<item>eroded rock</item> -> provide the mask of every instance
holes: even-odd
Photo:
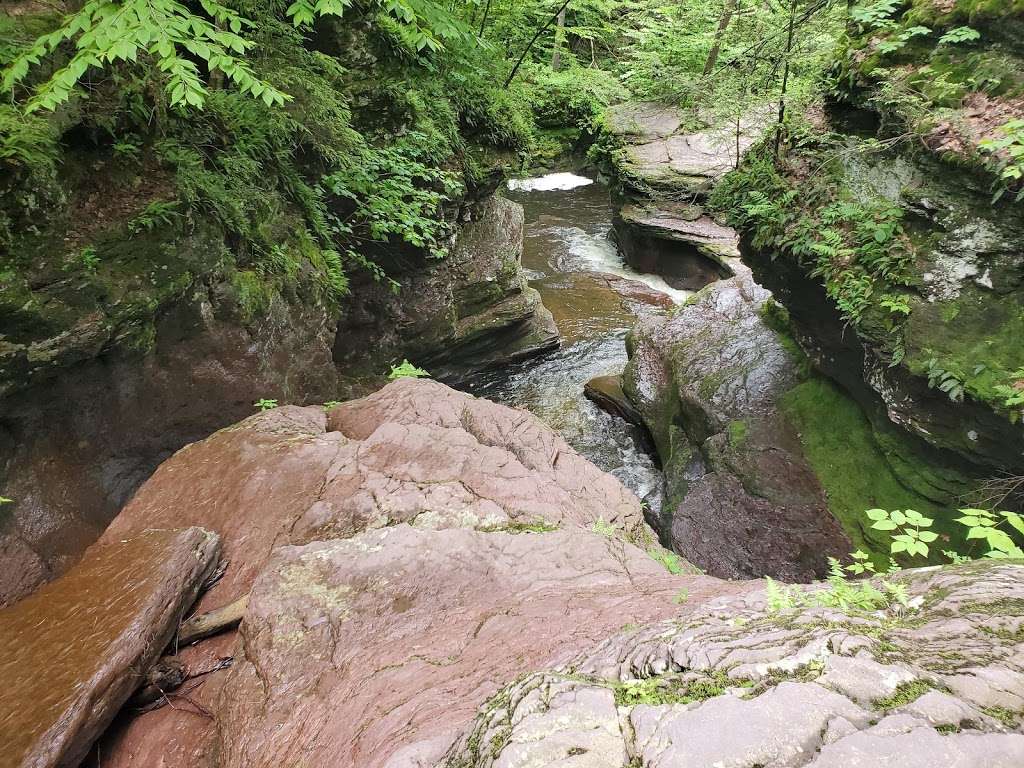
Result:
[[[69,572],[17,604],[0,611],[0,678],[0,730],[5,765],[33,768],[77,766],[165,648],[217,561],[219,546],[217,535],[196,527],[181,530],[151,529],[130,538],[92,546]]]
[[[418,530],[465,528],[518,530],[572,525],[586,531],[599,522],[636,541],[648,537],[640,502],[617,481],[583,459],[533,415],[459,393],[433,381],[402,378],[368,398],[346,403],[332,410],[286,406],[258,414],[178,452],[158,469],[104,534],[103,541],[115,542],[157,525],[204,525],[220,532],[229,566],[223,578],[202,597],[198,613],[226,606],[246,594],[276,547],[352,537],[361,532],[406,523]],[[120,722],[103,744],[104,767],[155,763],[192,767],[216,764],[217,724],[184,704],[179,708],[165,708]],[[229,632],[181,650],[180,657],[191,669],[215,667],[221,657],[237,655],[236,632]],[[188,697],[206,711],[217,713],[226,672],[209,673]]]
[[[636,766],[640,768],[724,765],[770,765],[778,768],[874,766],[948,768],[1019,765],[1024,758],[1021,709],[997,709],[986,703],[1006,691],[989,676],[971,693],[942,693],[953,679],[972,664],[961,649],[985,658],[986,668],[1002,678],[1022,672],[1022,636],[999,631],[1003,621],[1024,622],[1024,565],[976,563],[942,570],[906,572],[896,577],[908,586],[911,602],[923,597],[922,609],[885,615],[846,612],[831,608],[772,609],[761,592],[714,599],[683,618],[620,634],[563,665],[534,674],[499,692],[482,708],[474,724],[439,765],[448,768],[521,765]],[[835,673],[852,665],[879,672],[878,677],[904,681],[872,699],[850,695],[847,674],[841,680]],[[951,610],[959,617],[955,635],[945,629]]]
[[[851,550],[849,541],[832,515],[817,476],[805,456],[797,431],[781,408],[781,398],[803,380],[799,357],[763,319],[759,311],[770,295],[744,274],[709,286],[671,316],[641,318],[631,334],[631,358],[623,377],[623,387],[653,435],[666,471],[666,493],[660,533],[676,550],[712,574],[727,577],[771,576],[791,580],[808,580],[825,572],[827,555],[842,556]]]

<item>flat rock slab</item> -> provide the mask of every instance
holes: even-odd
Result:
[[[720,224],[707,215],[701,214],[695,218],[680,214],[668,207],[627,204],[620,209],[618,215],[623,224],[644,230],[650,236],[690,244],[710,258],[719,260],[732,268],[731,259],[738,260],[740,255],[737,232],[730,227]]]
[[[750,590],[750,583],[731,583],[700,576],[673,575],[638,546],[573,525],[557,531],[521,533],[418,529],[402,525],[348,539],[279,549],[254,588],[242,630],[245,659],[237,662],[220,697],[221,768],[297,765],[373,768],[424,765],[439,757],[488,694],[539,664],[560,663],[626,624],[638,624],[686,612],[676,599],[683,589],[691,606],[712,596]]]
[[[1024,762],[1021,706],[1008,697],[1024,689],[1011,681],[1022,672],[1024,637],[1019,631],[1024,621],[1024,566],[988,561],[947,568],[903,572],[894,577],[907,586],[911,607],[899,614],[849,612],[834,608],[771,609],[761,590],[713,599],[686,616],[618,634],[563,665],[524,677],[489,699],[439,767],[572,766],[576,768],[752,768],[1019,768]],[[977,684],[961,693],[942,692],[959,673],[969,674],[973,663]],[[866,681],[875,687],[873,695],[864,696]]]
[[[151,530],[124,541],[93,545],[68,573],[0,613],[0,738],[2,745],[2,765],[41,768],[48,766],[78,766],[95,740],[139,684],[145,672],[164,650],[216,563],[220,546],[216,534],[195,527],[181,530]]]
[[[757,110],[732,123],[712,125],[700,130],[688,131],[683,126],[683,113],[674,107],[648,102],[620,104],[609,109],[608,124],[611,132],[620,138],[624,145],[618,169],[630,186],[641,192],[666,193],[670,195],[705,195],[720,178],[735,167],[738,159],[759,139],[769,119],[769,110]]]

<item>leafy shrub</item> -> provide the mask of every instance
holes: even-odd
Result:
[[[392,366],[388,375],[389,380],[396,380],[402,378],[420,378],[429,377],[430,375],[427,371],[412,364],[407,360],[403,360],[401,364]]]

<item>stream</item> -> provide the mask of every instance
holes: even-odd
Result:
[[[523,267],[553,315],[563,338],[561,347],[552,353],[515,364],[479,372],[459,386],[470,393],[531,411],[561,435],[576,450],[600,468],[611,473],[654,509],[659,507],[662,475],[648,448],[649,440],[642,430],[602,410],[582,395],[585,382],[596,376],[621,373],[627,360],[624,339],[639,313],[652,311],[685,299],[691,292],[673,289],[659,276],[637,273],[624,264],[611,237],[612,208],[607,187],[584,177],[560,172],[539,178],[512,180],[507,196],[523,205],[525,212]]]

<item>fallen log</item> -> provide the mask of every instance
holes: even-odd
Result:
[[[247,594],[234,602],[215,610],[194,616],[182,623],[179,629],[177,639],[177,647],[189,645],[205,638],[236,627],[240,622],[246,610],[249,598]]]

